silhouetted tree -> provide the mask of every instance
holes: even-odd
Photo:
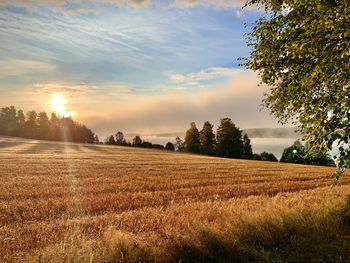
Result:
[[[200,152],[200,134],[194,122],[192,122],[189,130],[187,130],[185,138],[185,149],[187,152],[198,153]]]
[[[58,116],[54,113],[52,113],[51,116],[50,120],[51,132],[51,139],[56,141],[63,140],[63,139],[61,135],[60,124],[60,120]]]
[[[95,135],[94,138],[94,144],[100,144],[100,141],[98,135]]]
[[[176,151],[180,151],[180,152],[185,150],[184,142],[183,141],[180,137],[176,137],[175,140],[175,149]]]
[[[51,134],[49,118],[45,112],[40,112],[38,116],[38,138],[42,140],[47,140],[51,139]]]
[[[253,153],[252,149],[251,142],[247,134],[244,134],[243,139],[243,158],[248,159],[253,159]]]
[[[142,147],[142,140],[140,136],[138,135],[134,137],[132,144],[132,146],[137,147]]]
[[[175,147],[173,143],[169,142],[168,142],[165,147],[166,150],[171,151],[175,151]]]
[[[303,164],[304,163],[305,149],[302,144],[298,141],[295,141],[293,145],[285,149],[284,149],[280,162],[295,163]]]
[[[271,153],[266,152],[262,152],[260,155],[262,161],[269,161],[278,162],[278,159]]]
[[[220,125],[217,130],[216,141],[216,152],[218,156],[233,158],[242,158],[243,150],[242,131],[236,127],[230,118],[221,119]]]
[[[253,156],[253,160],[262,160],[261,156],[259,155],[261,154],[258,154],[254,153]]]
[[[126,145],[126,141],[124,137],[124,134],[120,131],[118,131],[115,135],[116,140],[116,144],[121,146],[125,146]]]
[[[17,125],[18,123],[16,131],[14,135],[19,137],[23,137],[24,135],[25,124],[26,120],[25,119],[25,115],[23,111],[21,110],[20,109],[17,113]]]
[[[115,139],[113,135],[111,135],[107,138],[106,143],[108,145],[116,145],[116,143]]]
[[[37,113],[34,111],[29,111],[31,112],[27,112],[27,116],[25,126],[25,136],[26,138],[37,139],[38,137],[38,128],[37,117]]]
[[[6,135],[9,136],[14,135],[17,129],[17,114],[16,109],[12,106],[10,107],[6,107],[1,109],[0,114],[0,134]]]
[[[152,144],[152,148],[156,149],[160,149],[164,150],[165,149],[163,145],[159,144]]]
[[[315,151],[310,154],[309,155],[306,151],[306,147],[301,144],[300,141],[296,141],[293,145],[285,149],[283,153],[280,161],[282,162],[293,163],[305,164],[318,165],[331,166],[335,166],[335,162],[334,161],[331,157],[326,151],[316,152]]]
[[[15,107],[11,106],[12,107],[0,108],[0,135],[17,136],[26,138],[48,140],[65,141],[69,141],[85,143],[94,143],[95,139],[94,133],[84,125],[75,122],[70,118],[62,118],[53,113],[51,116],[50,121],[46,112],[41,112],[38,114],[34,111],[27,112],[26,117],[22,110],[16,111]]]
[[[201,131],[200,132],[200,151],[202,154],[209,155],[214,155],[215,134],[214,134],[213,130],[213,126],[209,121],[205,122]]]

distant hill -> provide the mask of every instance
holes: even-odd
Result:
[[[283,127],[281,128],[259,128],[243,129],[244,132],[247,133],[250,138],[299,138],[301,134],[295,131],[298,130],[294,127]],[[169,132],[169,133],[147,134],[141,134],[141,135],[142,136],[152,136],[162,138],[170,138],[174,137],[174,138],[178,136],[182,138],[184,137],[185,132]],[[126,137],[133,137],[140,134],[132,133],[128,133],[130,134],[126,134]]]
[[[244,129],[244,132],[248,134],[249,137],[254,138],[296,138],[300,137],[301,133],[295,131],[298,130],[294,127],[287,127],[285,128],[260,128]]]

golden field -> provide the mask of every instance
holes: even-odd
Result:
[[[328,208],[343,202],[344,198],[350,193],[350,175],[348,171],[335,186],[329,175],[334,172],[333,168],[231,159],[216,158],[136,148],[57,143],[5,138],[0,138],[0,261],[5,262],[123,262],[126,253],[142,253],[143,249],[153,252],[159,262],[169,260],[180,240],[188,240],[195,236],[198,229],[206,228],[224,235],[240,224],[268,218],[278,219],[284,214],[301,213]],[[139,261],[148,261],[145,256],[141,255]]]

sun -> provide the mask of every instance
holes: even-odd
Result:
[[[65,112],[65,107],[66,101],[64,97],[60,94],[56,94],[51,100],[51,106],[52,110],[59,114],[61,114]]]

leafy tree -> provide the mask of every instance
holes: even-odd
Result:
[[[304,158],[304,162],[305,164],[316,165],[331,166],[335,166],[335,163],[331,156],[326,152],[318,152],[320,153],[315,153],[311,155],[310,154],[305,156]]]
[[[253,156],[253,158],[251,159],[256,160],[262,160],[261,155],[259,154],[254,153]]]
[[[217,130],[216,139],[216,152],[218,156],[233,158],[242,158],[243,153],[243,149],[242,132],[239,128],[237,128],[230,118],[221,119],[220,125]]]
[[[290,120],[299,125],[307,142],[308,152],[324,152],[331,149],[333,144],[337,144],[340,152],[338,156],[338,165],[341,171],[350,161],[350,102],[350,32],[349,28],[350,14],[349,0],[324,0],[318,1],[298,0],[250,0],[249,5],[258,3],[264,6],[269,13],[257,21],[247,39],[249,45],[252,51],[249,58],[244,63],[247,68],[258,71],[263,83],[268,84],[271,88],[264,100],[264,105],[284,124]]]
[[[278,159],[271,153],[266,152],[262,152],[260,155],[261,160],[264,161],[269,161],[278,162]]]
[[[119,145],[124,146],[126,145],[126,141],[124,135],[121,131],[118,131],[115,135],[116,140],[116,144]]]
[[[215,139],[215,135],[213,131],[213,126],[209,121],[205,122],[201,131],[200,132],[200,151],[202,154],[209,155],[214,155],[215,153],[214,149]]]
[[[200,134],[198,129],[197,128],[195,123],[193,121],[189,130],[187,130],[185,138],[185,149],[187,152],[198,153],[200,152]]]
[[[282,156],[280,160],[280,162],[295,163],[304,164],[305,149],[302,144],[298,141],[296,141],[293,145],[289,147],[284,150]]]
[[[184,142],[180,137],[176,137],[175,140],[175,146],[174,144],[176,151],[180,151],[180,152],[185,150]]]
[[[252,149],[251,142],[247,134],[244,134],[243,139],[243,158],[248,159],[253,159],[253,153]]]
[[[132,146],[137,147],[142,147],[142,140],[140,136],[138,135],[134,137],[132,144]]]
[[[173,143],[169,142],[168,142],[165,147],[166,150],[171,151],[175,151],[175,147]]]

